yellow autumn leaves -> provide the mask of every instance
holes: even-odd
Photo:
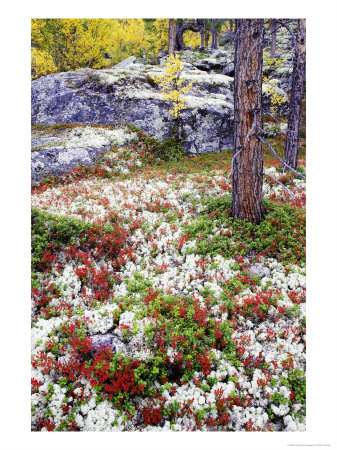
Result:
[[[31,73],[33,79],[46,74],[77,69],[87,67],[98,69],[113,65],[132,55],[141,55],[148,47],[147,37],[143,19],[32,19],[31,26],[32,56],[32,64],[34,68]]]
[[[269,96],[271,104],[270,109],[272,113],[276,113],[280,105],[284,103],[287,100],[284,96],[284,92],[279,89],[277,85],[277,80],[271,79],[268,77],[264,76],[262,80],[263,82],[263,92]]]
[[[32,79],[48,74],[62,71],[75,70],[82,67],[87,67],[98,69],[113,65],[131,56],[140,56],[145,55],[152,58],[157,57],[159,51],[168,47],[168,37],[169,19],[151,19],[151,24],[142,19],[31,19],[32,69]],[[194,47],[200,44],[200,33],[196,33],[189,30],[184,33],[185,45]]]
[[[270,97],[271,104],[270,108],[272,113],[276,113],[280,105],[284,103],[287,100],[284,96],[284,92],[280,91],[277,85],[277,80],[273,79],[269,76],[263,76],[262,80],[263,82],[263,89],[264,93]],[[264,67],[268,67],[274,70],[282,65],[285,60],[280,58],[271,58],[269,52],[263,52],[263,63]]]
[[[178,55],[170,55],[164,66],[164,75],[153,77],[154,80],[161,88],[164,99],[172,103],[173,108],[168,111],[177,119],[180,115],[180,111],[186,108],[185,104],[186,102],[182,95],[190,92],[193,86],[192,82],[187,83],[183,78],[180,78],[181,72],[183,68],[183,64]]]

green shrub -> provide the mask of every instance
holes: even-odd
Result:
[[[288,376],[288,381],[290,385],[290,387],[294,390],[295,394],[295,399],[297,402],[305,405],[306,401],[306,378],[302,370],[298,369],[294,369],[293,371],[289,371]]]
[[[59,249],[64,244],[70,243],[72,239],[81,235],[91,227],[91,225],[75,218],[59,217],[43,212],[42,212],[34,208],[32,210],[31,223],[31,227],[32,241],[31,239],[32,255],[31,260],[32,268],[35,269],[37,265],[41,260],[44,251],[49,249],[50,242]]]
[[[185,157],[187,153],[184,149],[181,142],[175,137],[170,137],[172,138],[167,139],[160,144],[156,152],[156,156],[165,161],[178,161]]]
[[[234,219],[231,215],[231,196],[227,195],[221,198],[212,199],[207,202],[203,211],[194,222],[185,227],[187,234],[197,241],[197,249],[192,252],[199,254],[215,256],[220,254],[227,258],[231,258],[241,255],[254,254],[258,253],[268,257],[276,257],[282,260],[297,263],[304,261],[305,255],[305,221],[294,207],[274,203],[268,200],[264,200],[265,212],[265,217],[258,225],[239,219]],[[221,225],[224,230],[222,235],[214,235],[214,228]]]

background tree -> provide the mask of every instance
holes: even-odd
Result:
[[[204,44],[205,48],[208,48],[209,40],[212,34],[212,19],[205,19],[203,20],[204,34]]]
[[[263,49],[264,19],[237,19],[236,24],[235,58],[234,99],[234,154],[232,163],[233,167],[232,202],[232,213],[234,218],[244,219],[254,223],[260,223],[263,217],[263,174],[262,143],[255,133],[260,127],[262,130],[262,71]]]
[[[46,52],[52,59],[57,72],[62,71],[75,70],[82,67],[103,68],[116,63],[132,55],[141,55],[149,49],[150,45],[146,38],[144,19],[33,19],[31,33],[32,47],[42,52]],[[168,45],[168,19],[159,19],[155,21],[156,51]],[[165,33],[162,33],[160,20],[165,20]],[[166,35],[163,43],[159,37],[161,33]],[[36,65],[36,52],[32,52],[34,56]],[[110,55],[109,59],[105,58],[106,53]]]
[[[111,42],[110,38],[111,26],[111,21],[104,19],[85,19],[82,23],[83,32],[81,33],[82,39],[78,42],[77,51],[81,52],[83,56],[83,59],[87,61],[87,67],[99,68],[106,65],[106,61],[104,59],[104,53],[109,47]]]
[[[31,78],[33,79],[49,74],[57,72],[56,64],[55,66],[52,58],[46,51],[37,49],[32,46],[31,53]]]
[[[146,53],[147,44],[145,32],[145,25],[143,19],[113,19],[111,22],[110,45],[110,51],[112,55],[112,59],[110,63],[115,64],[131,56],[142,56],[145,51]],[[163,48],[167,48],[168,38],[168,19],[167,22],[167,26],[161,28],[160,31],[163,36]]]
[[[174,19],[169,19],[169,46],[168,48],[169,56],[174,55],[174,40],[175,36],[174,31],[175,33],[174,26]]]
[[[224,23],[223,19],[212,19],[211,22],[212,43],[211,48],[213,49],[217,49],[218,47],[218,33],[220,33],[222,29],[223,21]]]
[[[146,45],[145,50],[146,55],[151,57],[156,58],[160,50],[167,50],[169,43],[169,19],[144,19]],[[183,30],[183,43],[185,49],[185,44],[194,47],[200,44],[200,38],[195,31],[186,29],[188,30]],[[174,40],[175,50],[177,50],[176,41],[176,34],[182,32],[178,30],[181,25],[181,21],[186,19],[173,19],[175,22],[175,35]]]
[[[177,19],[176,22],[175,48],[176,51],[178,51],[186,49],[186,47],[184,43],[184,33],[189,30],[192,31],[196,33],[200,32],[200,31],[204,25],[202,21],[202,19]]]
[[[272,59],[275,58],[276,52],[276,37],[277,25],[277,21],[276,19],[272,19],[271,24],[271,46],[270,55]]]
[[[298,21],[297,42],[296,43],[292,77],[292,84],[288,118],[288,126],[284,162],[289,166],[295,170],[297,166],[298,152],[299,130],[301,114],[301,110],[303,93],[305,76],[306,58],[306,28],[305,19],[299,19]]]
[[[214,49],[214,50],[218,48],[217,30],[216,27],[216,19],[212,19],[212,41],[211,48]]]
[[[159,51],[168,48],[169,36],[169,19],[144,19],[145,32],[146,48],[146,55],[156,59]]]
[[[56,67],[56,71],[59,71],[63,69],[62,59],[65,57],[63,50],[64,45],[63,40],[63,24],[61,19],[32,19],[31,24],[31,46],[44,52],[48,53],[51,57]]]
[[[234,42],[235,34],[235,21],[236,20],[230,19],[230,42],[232,43]]]
[[[201,19],[201,26],[200,31],[201,41],[201,45],[200,43],[201,48],[204,48],[205,44],[205,19]]]

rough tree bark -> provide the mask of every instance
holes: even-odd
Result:
[[[176,24],[175,46],[175,50],[178,51],[185,49],[185,46],[183,40],[183,32],[184,34],[183,25],[183,19],[177,19]]]
[[[202,19],[187,20],[185,19],[177,19],[176,22],[175,46],[175,50],[178,51],[186,49],[183,39],[183,35],[185,31],[190,30],[196,32],[200,32],[200,31],[202,27]]]
[[[288,126],[284,162],[289,166],[295,170],[297,166],[298,152],[299,130],[301,114],[301,109],[305,76],[306,60],[306,28],[305,19],[299,19],[298,23],[297,42],[295,50],[295,55],[293,67],[291,97],[290,101],[288,119]]]
[[[232,19],[230,19],[230,43],[233,44],[234,42],[235,33],[234,26],[234,20]]]
[[[262,53],[264,26],[264,19],[236,19],[235,57],[234,100],[234,146],[233,169],[232,200],[232,213],[234,218],[244,219],[254,223],[260,223],[264,215],[263,204],[263,173],[262,144],[260,140],[255,134],[258,128],[262,128]]]
[[[218,34],[215,26],[216,22],[216,19],[212,19],[212,41],[211,48],[214,50],[218,48],[218,43],[217,34]]]
[[[272,60],[274,57],[275,59],[276,51],[276,31],[277,21],[276,19],[272,19],[271,26],[271,48],[270,52]]]
[[[205,19],[201,19],[201,27],[200,31],[201,39],[201,48],[204,48],[205,31]]]
[[[169,56],[174,55],[174,47],[175,41],[174,43],[175,38],[174,27],[174,19],[169,19],[169,46],[168,48]]]
[[[208,48],[209,39],[210,37],[209,31],[206,31],[205,34],[205,47]]]

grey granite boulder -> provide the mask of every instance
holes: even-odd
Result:
[[[93,166],[98,158],[106,149],[102,148],[101,149],[91,148],[67,149],[55,149],[51,148],[49,149],[32,152],[31,159],[31,180],[34,182],[38,182],[43,179],[48,175],[61,175],[70,172],[75,166],[84,165],[89,167]]]
[[[94,352],[97,352],[100,348],[109,347],[115,352],[118,353],[126,354],[127,352],[126,345],[113,333],[108,333],[104,334],[99,334],[90,336],[91,339],[93,344],[94,350]]]
[[[109,69],[96,70],[92,69],[81,69],[74,72],[59,73],[42,77],[32,82],[32,122],[46,124],[65,123],[94,124],[112,124],[127,123],[136,125],[150,136],[162,141],[173,135],[173,118],[169,111],[172,105],[164,99],[155,77],[163,74],[164,68],[160,66],[135,63],[135,57],[131,57]],[[193,82],[193,90],[185,95],[186,107],[181,114],[183,129],[183,147],[191,153],[201,153],[233,149],[233,121],[234,117],[233,96],[234,79],[233,48],[201,53],[187,51],[181,55],[184,66],[181,76],[188,82]],[[283,88],[289,79],[282,71],[288,69],[280,65],[277,69],[279,76],[277,89],[286,98]],[[270,95],[265,88],[263,99],[264,110],[270,109]],[[286,111],[288,101],[280,106]]]
[[[136,125],[149,135],[161,141],[171,136],[173,131],[173,120],[169,110],[171,106],[164,98],[153,77],[163,74],[162,67],[132,64],[126,67],[115,67],[105,70],[82,69],[74,72],[60,73],[46,76],[32,82],[32,121],[36,123],[49,124],[61,123],[108,124],[128,123]],[[185,96],[186,106],[181,115],[183,126],[183,147],[192,154],[231,149],[233,144],[233,79],[222,74],[207,74],[196,69],[190,70],[187,66],[181,76],[188,81],[193,81],[193,90]]]
[[[48,175],[62,175],[69,172],[75,167],[80,165],[92,167],[100,157],[104,153],[114,147],[123,146],[135,141],[136,137],[135,133],[130,131],[127,127],[117,127],[114,129],[107,129],[103,127],[77,126],[67,129],[54,130],[55,136],[37,136],[35,131],[32,141],[31,168],[31,177],[33,182],[39,182]],[[48,133],[48,130],[43,133]]]
[[[230,64],[225,64],[222,70],[223,75],[234,76],[234,63],[228,63]]]
[[[55,136],[48,136],[46,137],[42,137],[36,138],[31,140],[31,145],[32,149],[37,147],[44,146],[44,145],[53,141],[57,139],[57,137]]]
[[[227,57],[227,52],[223,50],[216,50],[211,54],[211,58],[220,58]]]
[[[136,58],[134,56],[130,56],[130,57],[126,59],[115,65],[115,67],[122,67],[120,68],[126,67],[132,64],[136,61]]]

